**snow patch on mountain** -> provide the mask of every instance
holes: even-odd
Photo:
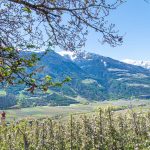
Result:
[[[58,54],[69,59],[73,60],[77,58],[76,53],[72,51],[61,51],[56,53],[58,53]]]
[[[143,68],[150,69],[150,61],[146,61],[134,60],[130,59],[126,59],[122,61],[125,63],[130,64],[143,67]]]
[[[64,51],[66,50],[58,52],[57,51],[58,54],[64,57],[72,60],[73,62],[75,59],[79,59],[77,60],[81,59],[92,60],[91,53],[89,53],[85,51],[77,51],[79,52],[75,51]]]

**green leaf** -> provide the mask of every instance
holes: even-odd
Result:
[[[30,81],[31,83],[35,83],[35,79],[31,79]]]
[[[2,49],[5,51],[6,51],[10,52],[14,50],[14,48],[12,47],[6,47]]]
[[[51,80],[52,79],[51,76],[47,75],[46,74],[45,79],[47,82]]]
[[[30,8],[26,7],[22,8],[23,11],[30,13],[32,12]]]
[[[64,81],[62,82],[70,82],[72,79],[70,77],[66,77]]]

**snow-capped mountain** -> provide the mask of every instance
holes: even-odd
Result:
[[[125,62],[125,63],[134,65],[144,67],[142,68],[150,69],[150,61],[146,61],[134,60],[130,59],[126,59],[122,61]]]
[[[63,80],[65,76],[70,76],[73,80],[61,89],[61,93],[68,96],[79,96],[86,99],[90,100],[102,100],[114,98],[127,98],[134,95],[137,97],[141,95],[148,95],[150,90],[150,70],[137,66],[121,62],[122,61],[115,60],[111,58],[102,56],[101,55],[84,51],[73,52],[67,51],[63,51],[59,52],[59,54],[53,51],[47,55],[41,60],[40,65],[45,66],[45,71],[42,72],[45,76],[48,72],[54,78],[58,80]],[[60,90],[58,89],[55,91],[57,92]]]

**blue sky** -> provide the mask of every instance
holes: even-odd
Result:
[[[105,45],[101,45],[97,40],[98,39],[98,35],[93,31],[92,30],[88,36],[88,39],[86,43],[86,46],[82,49],[91,52],[97,53],[101,55],[111,57],[115,59],[121,60],[125,59],[146,60],[150,60],[150,2],[149,4],[145,2],[143,1],[145,0],[127,0],[127,2],[122,5],[117,9],[111,13],[109,17],[109,21],[116,24],[116,28],[119,29],[121,34],[124,35],[125,33],[124,41],[123,45],[113,48],[106,44]]]

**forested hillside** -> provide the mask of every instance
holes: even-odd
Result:
[[[51,50],[47,55],[45,55],[37,65],[36,68],[40,68],[37,73],[39,78],[43,78],[46,75],[50,75],[55,82],[63,80],[65,77],[69,76],[73,79],[70,82],[66,83],[61,87],[52,87],[46,92],[39,90],[35,90],[33,95],[29,92],[28,92],[24,85],[15,85],[8,87],[3,87],[2,93],[4,90],[6,93],[5,95],[1,96],[0,101],[2,105],[0,107],[8,107],[12,106],[16,104],[22,107],[25,107],[41,105],[67,105],[81,102],[82,100],[89,101],[102,101],[108,99],[118,99],[123,98],[138,97],[142,95],[149,95],[150,87],[150,71],[141,67],[136,66],[123,63],[119,61],[106,57],[101,56],[96,54],[83,52],[74,53],[72,57],[70,55],[64,54],[63,56]],[[26,53],[24,51],[21,55],[25,57],[30,57],[31,53],[30,52]],[[40,57],[44,53],[35,53]],[[10,104],[10,95],[13,100]],[[5,105],[3,99],[5,99]]]

